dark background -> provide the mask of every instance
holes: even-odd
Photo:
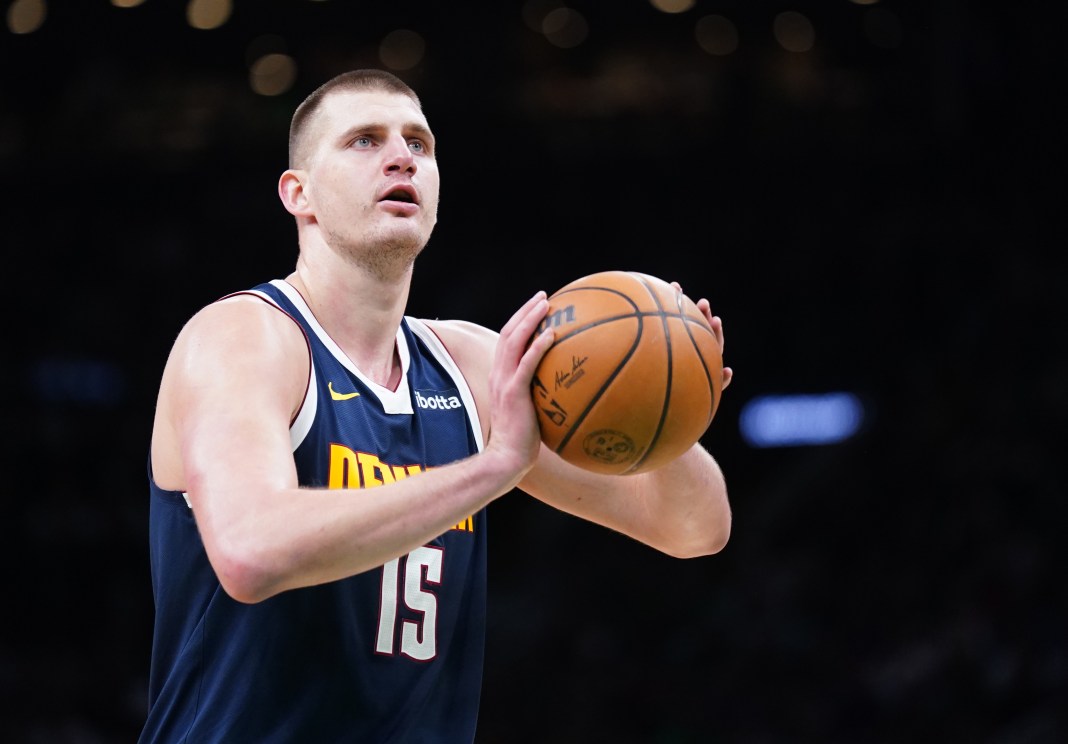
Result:
[[[51,3],[46,23],[33,34],[0,33],[0,170],[7,283],[4,335],[3,637],[0,641],[0,740],[16,742],[131,742],[144,722],[152,616],[148,567],[146,458],[155,390],[171,341],[189,315],[221,294],[289,273],[296,258],[295,228],[275,196],[291,111],[313,87],[347,68],[381,65],[377,46],[390,30],[414,29],[427,43],[421,63],[396,72],[418,89],[439,140],[443,186],[440,225],[415,270],[411,314],[465,318],[498,328],[528,295],[605,268],[637,270],[676,280],[726,320],[726,360],[737,374],[704,441],[726,470],[734,513],[733,539],[718,556],[680,562],[514,494],[492,505],[490,620],[479,742],[1058,742],[1068,740],[1068,613],[1064,583],[1066,384],[1063,240],[1053,231],[1063,198],[1063,25],[1052,2],[1014,4],[701,0],[685,14],[663,14],[643,0],[571,3],[589,25],[584,44],[560,49],[523,22],[524,3],[237,1],[229,22],[213,32],[188,28],[181,3],[152,0],[133,10],[74,0]],[[745,445],[736,422],[743,406],[759,394],[853,390],[868,403],[865,430],[838,446],[754,450]],[[249,52],[266,38],[296,59],[299,75],[289,92],[268,98],[248,89]],[[714,13],[735,23],[740,46],[728,56],[709,55],[695,42],[695,24]],[[811,51],[787,52],[772,32],[781,11],[803,12],[817,33]]]

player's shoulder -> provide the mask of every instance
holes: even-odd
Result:
[[[445,320],[437,319],[421,319],[423,323],[432,331],[442,339],[448,338],[453,339],[461,343],[495,345],[499,334],[495,331],[479,324],[469,321],[457,319],[449,319]]]
[[[189,318],[179,333],[177,344],[192,344],[210,348],[215,347],[269,350],[273,348],[280,351],[292,344],[304,345],[303,333],[293,317],[277,306],[256,295],[244,293],[227,296],[203,306]]]
[[[192,315],[187,324],[212,326],[218,324],[273,324],[288,317],[288,313],[280,307],[262,296],[249,292],[240,292],[224,296],[202,307]]]
[[[446,320],[433,320],[425,319],[421,321],[439,338],[450,354],[463,369],[473,364],[483,366],[492,358],[499,335],[496,331],[470,321],[454,319]]]

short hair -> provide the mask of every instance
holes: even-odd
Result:
[[[289,159],[289,167],[297,167],[298,151],[304,143],[304,134],[315,115],[320,109],[324,100],[331,94],[338,91],[365,91],[369,90],[389,92],[406,96],[416,103],[421,111],[422,105],[420,99],[412,88],[397,76],[383,70],[371,68],[354,70],[339,74],[321,85],[305,98],[295,111],[291,120],[288,145]]]

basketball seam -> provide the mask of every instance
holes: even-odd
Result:
[[[634,309],[634,313],[621,315],[611,319],[604,319],[582,326],[555,340],[554,345],[563,341],[579,333],[598,326],[605,322],[633,317],[639,317],[638,329],[634,342],[622,360],[590,399],[587,405],[576,417],[573,423],[561,439],[554,451],[559,454],[563,451],[592,409],[609,388],[613,380],[618,376],[637,348],[642,334],[642,325],[639,308],[629,296],[615,288],[593,285],[589,285],[559,292],[554,294],[556,298],[575,292],[593,290],[604,291],[616,295],[624,300]]]
[[[672,350],[673,341],[668,316],[657,294],[645,279],[637,274],[631,273],[645,289],[658,309],[657,313],[648,313],[649,316],[658,316],[664,336],[667,361],[666,377],[664,383],[664,394],[661,406],[661,411],[655,432],[644,451],[634,464],[623,472],[628,473],[633,471],[644,463],[655,449],[663,430],[670,404],[674,369]],[[644,317],[639,323],[640,328],[644,329]]]
[[[710,395],[710,403],[708,416],[706,420],[706,429],[710,424],[714,417],[714,413],[716,409],[716,391],[708,365],[694,336],[690,323],[684,323],[684,329],[689,339],[704,372]],[[702,322],[701,327],[705,327]]]
[[[620,362],[609,376],[598,389],[595,395],[591,396],[588,403],[562,438],[555,451],[558,454],[562,452],[582,423],[596,404],[610,387],[612,383],[625,367],[627,363],[633,356],[640,343],[643,331],[643,324],[639,322],[634,341]],[[594,327],[599,324],[590,324],[586,328]],[[567,338],[575,334],[569,334],[560,340]],[[625,318],[634,316],[621,316]]]
[[[684,322],[688,325],[700,323],[691,316],[666,312],[644,311],[638,310],[633,313],[627,313],[599,319],[577,327],[566,334],[557,337],[553,343],[558,343],[580,333],[588,331],[598,326],[622,320],[633,319],[643,320],[647,318],[677,319]]]

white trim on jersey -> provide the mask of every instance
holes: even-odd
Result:
[[[277,279],[269,282],[284,294],[304,317],[309,326],[323,344],[342,365],[364,383],[381,402],[386,413],[412,415],[413,411],[407,375],[410,363],[410,353],[404,338],[402,329],[398,328],[396,343],[402,366],[401,380],[395,391],[380,385],[364,375],[348,357],[321,326],[299,292],[285,280]]]
[[[316,370],[313,356],[309,347],[310,373],[303,403],[290,427],[291,449],[295,452],[309,432],[314,421],[318,402],[318,388],[314,382],[316,378]],[[250,294],[260,298],[285,313],[285,309],[280,307],[275,300],[265,293],[255,290],[248,290],[242,294]]]
[[[478,451],[482,452],[484,440],[477,409],[472,393],[463,374],[437,335],[420,319],[406,316],[409,328],[424,342],[437,360],[446,370],[454,381],[467,411],[469,420],[477,443]]]
[[[291,448],[295,452],[310,431],[316,415],[318,400],[318,387],[315,383],[316,371],[314,358],[311,354],[311,372],[305,398],[297,415],[290,427]]]

